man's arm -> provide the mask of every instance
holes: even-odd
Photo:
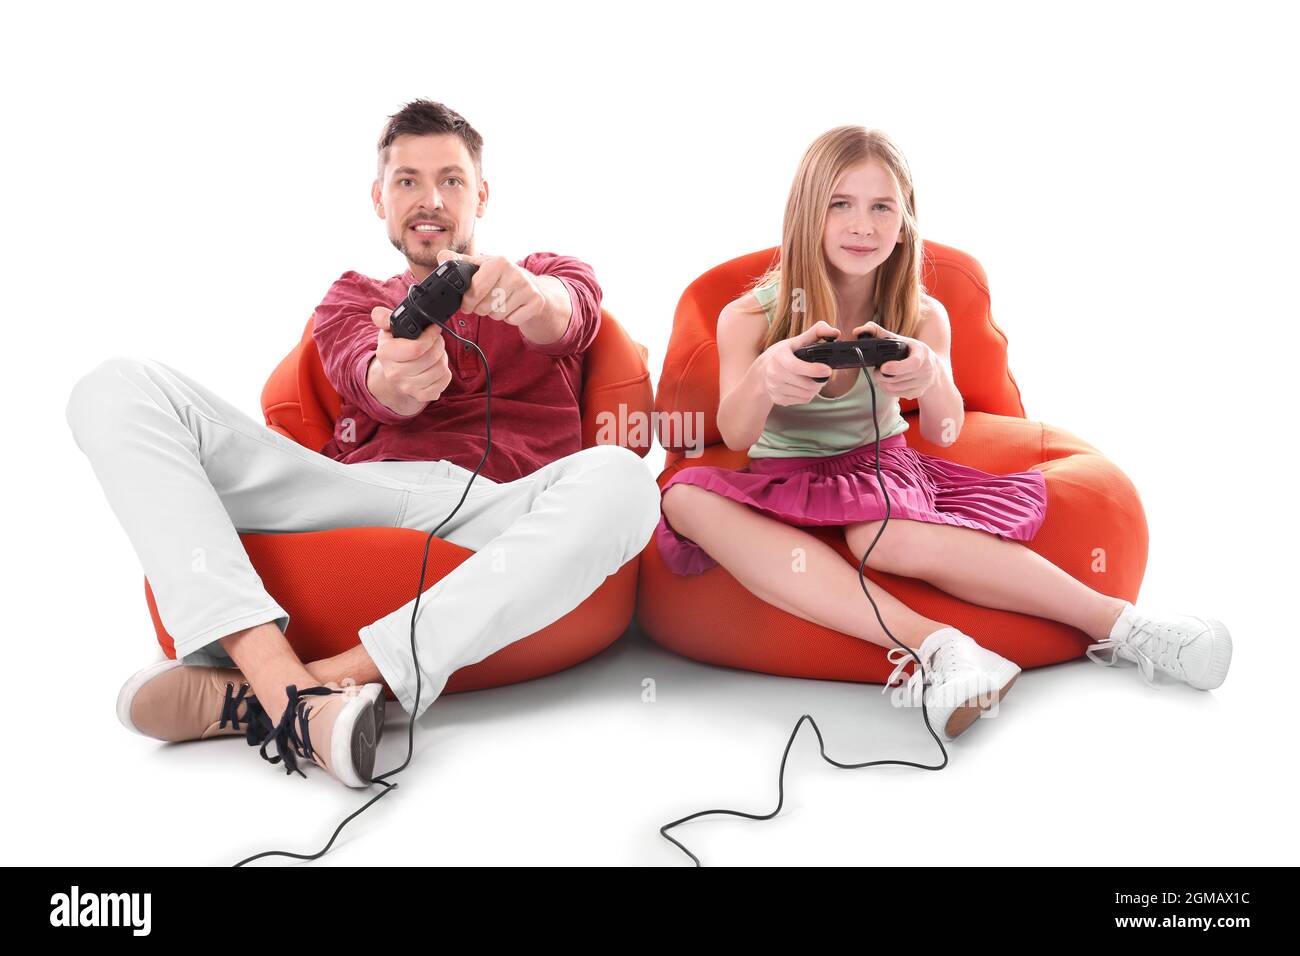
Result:
[[[528,348],[556,357],[583,353],[592,344],[600,328],[602,292],[591,266],[578,259],[547,252],[538,252],[517,263],[520,267],[537,276],[548,306],[540,315],[519,327],[524,344]]]
[[[537,346],[552,345],[563,337],[571,322],[573,307],[571,294],[563,281],[556,276],[540,275],[534,278],[545,300],[543,310],[538,316],[519,326],[521,333],[527,342]]]
[[[380,386],[378,392],[371,390],[376,376],[383,378],[381,369],[374,361],[379,331],[371,316],[372,308],[380,305],[388,307],[370,278],[350,271],[343,274],[331,287],[314,313],[313,336],[327,377],[340,396],[376,421],[387,424],[401,424],[414,418],[424,406],[414,410],[414,403],[397,401]]]
[[[372,355],[367,367],[366,384],[369,392],[385,407],[406,420],[419,414],[430,403],[421,401],[396,390],[384,374],[383,367],[377,357]]]

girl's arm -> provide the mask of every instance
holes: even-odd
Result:
[[[716,339],[719,351],[720,399],[717,420],[720,433],[729,449],[746,451],[759,439],[774,404],[795,405],[808,403],[823,387],[818,377],[829,377],[834,370],[822,363],[805,362],[794,355],[796,348],[816,343],[821,337],[838,337],[840,331],[823,320],[796,336],[781,340],[762,350],[767,333],[767,321],[751,292],[725,307],[719,317]],[[746,310],[752,304],[754,311]]]
[[[917,398],[920,415],[920,430],[923,437],[931,443],[945,447],[955,442],[964,424],[964,402],[955,385],[951,369],[950,345],[951,337],[949,317],[944,306],[937,299],[927,298],[924,302],[929,308],[922,311],[922,320],[916,338],[930,347],[939,360],[940,373],[936,382]]]
[[[762,345],[767,329],[767,320],[751,293],[725,306],[718,319],[716,338],[719,354],[720,384],[720,402],[716,418],[720,434],[729,449],[746,451],[759,439],[774,402],[767,392],[762,364]],[[755,312],[744,309],[746,304],[754,306]]]

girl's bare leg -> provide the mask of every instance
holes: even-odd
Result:
[[[767,603],[812,622],[888,648],[897,646],[881,629],[870,603],[862,592],[856,567],[848,564],[840,554],[813,535],[755,511],[746,506],[696,486],[681,484],[672,486],[663,498],[663,510],[674,530],[697,543],[744,586]],[[918,648],[926,636],[945,626],[908,608],[874,582],[868,581],[867,586],[890,632],[907,647]]]
[[[1036,615],[1072,625],[1096,641],[1107,638],[1125,602],[1092,589],[1019,542],[1004,539],[978,529],[903,519],[890,519],[876,551],[890,541],[886,570],[926,581],[952,595],[982,606]],[[859,557],[873,539],[881,522],[865,522],[847,527],[845,536],[851,551]]]

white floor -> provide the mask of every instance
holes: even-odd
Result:
[[[948,864],[1207,865],[1292,863],[1298,850],[1287,726],[1292,694],[1276,675],[1294,671],[1294,645],[1271,640],[1268,614],[1227,591],[1214,604],[1238,638],[1233,670],[1223,687],[1210,694],[1171,684],[1148,690],[1131,663],[1107,670],[1085,660],[1024,674],[996,718],[983,720],[949,747],[951,763],[938,774],[894,766],[843,772],[820,762],[812,729],[805,726],[790,758],[786,809],[774,822],[718,818],[690,823],[675,832],[709,864]],[[916,711],[892,709],[879,686],[775,678],[700,665],[663,651],[633,628],[607,652],[567,672],[517,686],[446,697],[430,708],[416,729],[416,757],[393,792],[352,823],[327,857],[315,864],[577,864],[678,866],[689,861],[655,832],[660,825],[696,810],[724,807],[765,813],[775,805],[779,755],[799,714],[815,716],[833,756],[845,762],[895,758],[933,764],[940,758]],[[79,666],[54,673],[51,658],[29,661],[51,692],[25,734],[8,734],[19,754],[9,781],[11,829],[6,862],[42,864],[227,864],[267,848],[313,853],[365,798],[311,768],[308,779],[284,776],[236,738],[167,746],[127,733],[113,717],[114,695],[128,671],[150,659],[146,644],[83,618],[72,605],[67,623],[51,622],[48,638],[70,649],[70,627],[103,629],[98,641],[77,641]],[[395,766],[405,752],[405,716],[392,704],[380,766]],[[645,679],[654,680],[654,702],[642,700]],[[141,653],[129,661],[122,646],[135,642]]]

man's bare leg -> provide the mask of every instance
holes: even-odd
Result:
[[[323,683],[307,669],[299,659],[276,623],[268,622],[222,637],[220,642],[248,681],[262,706],[272,721],[278,721],[288,705],[287,687],[292,684],[301,689]]]
[[[304,664],[298,657],[277,625],[272,621],[225,636],[219,641],[247,679],[262,706],[272,720],[278,721],[288,703],[286,689],[291,683],[301,689],[333,682],[338,683],[349,677],[358,685],[384,682],[382,675],[361,643],[335,656]]]
[[[384,683],[383,678],[363,644],[359,644],[337,655],[306,664],[306,668],[319,684],[331,681],[342,683],[343,679],[350,677],[359,685],[369,683]]]

